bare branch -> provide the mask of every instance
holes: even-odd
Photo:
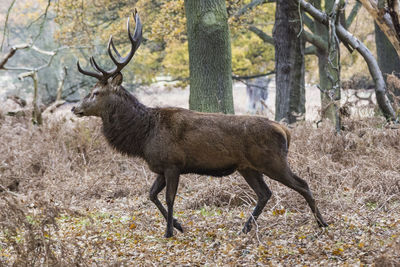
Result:
[[[302,33],[306,41],[312,44],[317,48],[323,51],[328,51],[328,44],[319,36],[315,34],[313,34],[307,31],[303,30]]]
[[[349,32],[339,23],[336,26],[336,32],[338,36],[341,41],[348,44],[358,51],[363,57],[367,64],[369,68],[370,73],[372,77],[375,82],[375,92],[378,104],[385,117],[389,120],[396,120],[396,115],[394,111],[386,94],[386,85],[382,73],[376,60],[370,50],[361,42],[354,36]],[[325,25],[329,25],[329,18],[327,14],[319,10],[309,3],[304,0],[293,0],[299,2],[304,10],[321,23]]]
[[[18,79],[22,80],[28,77],[33,77],[33,76],[35,72],[36,71],[27,71],[29,72],[20,73],[22,74],[18,75]]]
[[[6,69],[5,65],[8,61],[10,58],[14,56],[17,50],[22,49],[28,48],[31,45],[27,44],[22,44],[14,46],[10,49],[10,50],[0,62],[0,70],[2,69]]]
[[[261,77],[268,76],[276,73],[274,69],[273,71],[271,71],[267,73],[252,75],[244,76],[234,75],[233,74],[232,79],[237,80],[244,80],[256,78]]]
[[[253,32],[254,33],[266,43],[272,44],[273,45],[274,43],[274,38],[265,33],[260,29],[255,26],[249,26],[249,30]]]
[[[362,6],[362,4],[358,1],[356,1],[355,4],[352,9],[349,15],[346,20],[346,28],[349,28],[353,22],[360,9]]]
[[[58,52],[62,50],[71,48],[72,47],[65,46],[57,48],[52,51],[46,51],[39,48],[31,44],[23,44],[15,46],[14,46],[6,56],[0,63],[0,69],[6,70],[21,71],[37,71],[41,70],[50,66],[54,58],[57,54]],[[37,67],[15,66],[10,66],[6,67],[5,65],[9,59],[10,58],[14,55],[17,50],[22,49],[27,49],[25,48],[30,48],[35,51],[42,54],[50,56],[50,57],[46,63],[42,65]]]
[[[309,45],[311,46],[306,47],[304,53],[306,55],[316,55],[317,51],[317,48],[313,45]]]
[[[240,17],[241,16],[249,10],[250,10],[259,5],[266,3],[271,3],[276,1],[274,0],[254,0],[247,4],[245,5],[240,9],[238,11],[234,16],[236,18]]]
[[[308,14],[304,13],[303,14],[303,21],[306,26],[314,33],[315,29],[314,28],[315,23],[314,22],[309,16]]]
[[[17,0],[13,0],[13,1],[10,5],[7,12],[6,16],[5,25],[4,23],[3,38],[1,44],[0,51],[4,50],[3,49],[4,42],[5,40],[6,34],[8,27],[8,22],[9,16],[14,5],[16,1]]]
[[[34,45],[33,44],[30,48],[35,51],[40,53],[43,54],[50,56],[54,56],[56,52],[54,51],[46,51],[41,49]]]
[[[305,54],[309,55],[310,54],[315,54],[317,48],[322,50],[327,51],[328,47],[325,41],[323,40],[318,36],[307,31],[303,30],[302,33],[306,41],[314,45],[309,47],[305,50]],[[257,27],[252,25],[253,26],[249,26],[249,30],[254,33],[261,39],[266,43],[274,45],[274,38],[267,34]]]
[[[33,39],[33,43],[34,42],[39,38],[42,33],[44,26],[45,21],[46,21],[48,10],[51,4],[51,0],[48,0],[48,1],[45,11],[45,12],[38,18],[43,17],[43,19],[41,23],[39,28],[39,32],[37,34]]]

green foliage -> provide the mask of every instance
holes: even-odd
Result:
[[[232,57],[233,72],[238,75],[250,75],[268,71],[274,69],[274,46],[266,44],[259,38],[253,34],[244,34],[239,36],[233,40],[232,49],[233,59]]]
[[[117,1],[93,0],[78,1],[60,0],[58,7],[58,14],[56,20],[60,26],[54,37],[64,44],[79,44],[93,47],[87,54],[77,56],[82,60],[87,59],[89,54],[96,54],[96,58],[105,65],[105,62],[110,62],[106,53],[105,49],[109,36],[113,35],[116,43],[121,52],[128,47],[128,40],[125,27],[126,19],[134,7],[138,9],[143,25],[144,43],[135,56],[133,64],[128,65],[125,72],[125,80],[147,84],[155,81],[156,76],[166,76],[173,80],[179,80],[178,86],[185,86],[189,76],[189,61],[186,30],[186,20],[184,10],[184,0],[175,1],[169,0],[147,1],[141,0],[136,1],[128,0]],[[227,1],[227,9],[230,16],[229,20],[232,42],[233,73],[237,75],[246,75],[262,73],[273,69],[274,50],[272,46],[264,43],[256,36],[247,30],[248,25],[255,25],[271,35],[274,17],[274,5],[264,4],[248,10],[240,17],[234,16],[240,8],[252,1]]]

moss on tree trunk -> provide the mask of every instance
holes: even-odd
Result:
[[[276,109],[275,120],[279,121],[283,119],[289,123],[295,122],[297,118],[297,114],[305,114],[305,108],[304,55],[304,45],[303,37],[298,35],[301,30],[301,24],[297,4],[291,1],[279,0],[277,3],[274,32],[273,32],[275,44],[276,78]]]
[[[185,7],[187,22],[187,30],[189,47],[190,89],[189,105],[190,109],[205,112],[213,112],[234,113],[233,103],[232,88],[231,49],[229,30],[227,22],[227,14],[224,0],[185,0]]]
[[[335,126],[340,122],[336,121],[339,119],[338,115],[338,111],[334,101],[336,100],[340,100],[340,88],[334,88],[333,82],[341,78],[337,76],[337,71],[331,65],[338,66],[339,62],[335,61],[336,57],[337,56],[331,55],[332,59],[330,63],[328,59],[329,55],[329,51],[323,50],[317,48],[317,52],[319,72],[319,85],[321,92],[321,100],[322,118],[328,118]],[[319,36],[328,44],[329,35],[328,28],[321,23],[315,21],[315,33]],[[324,10],[328,13],[331,12],[333,6],[334,0],[329,0],[325,1],[325,7],[322,9],[321,0],[315,0],[315,7],[319,8],[320,10]]]

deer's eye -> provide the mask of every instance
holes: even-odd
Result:
[[[97,92],[96,90],[94,93],[93,91],[93,96],[98,96],[99,94],[98,90]]]

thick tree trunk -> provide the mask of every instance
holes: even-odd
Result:
[[[398,56],[396,51],[384,33],[375,22],[375,38],[377,54],[377,61],[380,68],[386,81],[386,75],[395,72],[398,76],[400,73],[400,59]],[[396,95],[400,95],[400,89],[395,92]]]
[[[282,119],[289,123],[295,122],[298,115],[305,113],[305,93],[304,70],[304,52],[305,44],[302,35],[298,36],[301,31],[301,21],[299,16],[298,7],[293,1],[278,0],[276,5],[275,24],[273,33],[275,48],[276,76],[276,107],[275,120],[280,121]]]
[[[227,14],[224,0],[185,0],[185,7],[187,22],[187,30],[189,47],[190,89],[189,105],[190,109],[205,112],[213,112],[234,113],[232,89],[231,49],[229,30],[227,22]]]

